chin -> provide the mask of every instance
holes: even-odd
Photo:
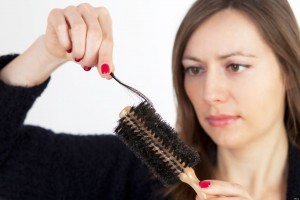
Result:
[[[239,149],[245,147],[245,146],[247,143],[247,141],[245,141],[245,138],[239,137],[236,135],[230,134],[224,135],[220,135],[221,134],[217,135],[212,135],[210,136],[211,138],[218,147],[228,149]]]
[[[215,144],[217,145],[217,147],[222,149],[235,150],[240,149],[244,147],[245,146],[239,143],[234,143],[230,142],[232,143],[226,142],[228,143],[222,142],[221,143],[219,142]]]

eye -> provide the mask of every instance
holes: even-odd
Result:
[[[250,65],[245,65],[233,63],[229,65],[228,64],[227,69],[228,69],[232,71],[233,72],[237,72],[235,73],[241,72],[250,67],[248,66]]]
[[[194,76],[200,74],[204,72],[204,69],[201,67],[188,67],[184,69],[184,73],[188,75]]]

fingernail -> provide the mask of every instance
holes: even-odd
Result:
[[[81,60],[81,58],[76,58],[74,59],[76,62],[80,62]]]
[[[91,67],[85,66],[82,68],[86,71],[90,71],[91,69]]]
[[[211,184],[211,182],[209,181],[200,181],[199,184],[200,187],[203,188],[208,188]]]
[[[72,48],[69,49],[65,52],[70,53],[72,52]]]
[[[105,63],[101,65],[101,73],[104,74],[110,74],[110,68],[108,64]]]

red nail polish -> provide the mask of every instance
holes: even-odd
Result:
[[[76,62],[80,62],[81,60],[81,58],[76,58],[74,59]]]
[[[101,65],[101,73],[104,74],[110,74],[110,68],[108,64],[105,63]]]
[[[200,187],[203,188],[208,188],[211,184],[211,182],[209,181],[200,181],[199,184]]]
[[[91,69],[91,67],[85,66],[82,68],[86,71],[90,71]]]
[[[72,48],[69,49],[65,52],[70,53],[72,52]]]

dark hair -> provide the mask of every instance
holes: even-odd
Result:
[[[205,132],[199,124],[195,111],[188,97],[184,88],[184,75],[182,72],[183,67],[181,62],[188,40],[196,29],[208,18],[218,12],[225,9],[235,9],[247,15],[255,23],[263,38],[273,51],[279,62],[286,86],[286,97],[284,122],[288,134],[289,142],[300,146],[300,141],[297,129],[300,123],[300,36],[298,24],[287,0],[197,0],[192,6],[186,15],[181,24],[177,33],[173,51],[172,64],[174,89],[177,97],[177,122],[176,127],[182,139],[189,145],[194,147],[199,151],[202,162],[194,168],[200,180],[213,178],[213,173],[212,171],[216,149],[216,145]],[[173,196],[173,199],[181,199],[191,200],[195,198],[195,194],[189,186],[183,183],[179,183],[170,187],[166,194]]]

